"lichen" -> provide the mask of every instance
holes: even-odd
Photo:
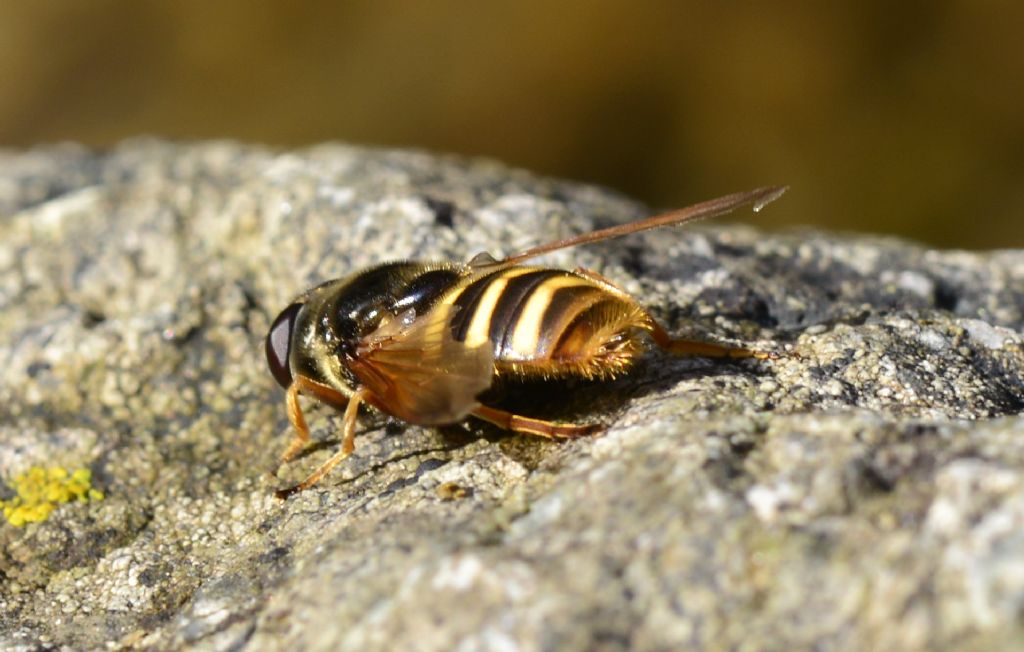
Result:
[[[59,504],[73,501],[82,502],[103,500],[104,494],[91,486],[91,471],[83,467],[70,473],[63,467],[42,468],[37,466],[31,468],[14,478],[11,484],[17,495],[9,500],[0,500],[0,506],[7,521],[16,527],[20,527],[28,523],[45,521]]]

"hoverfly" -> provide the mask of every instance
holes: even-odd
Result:
[[[786,187],[768,187],[716,199],[660,215],[541,245],[499,260],[481,253],[468,262],[389,262],[316,286],[298,297],[275,318],[265,341],[265,352],[272,376],[286,389],[287,415],[296,435],[280,458],[283,465],[309,445],[310,436],[299,401],[301,393],[344,411],[341,449],[295,487],[277,492],[279,499],[312,486],[353,452],[357,412],[363,403],[411,424],[444,426],[473,416],[511,431],[553,438],[565,438],[595,433],[600,426],[557,423],[513,413],[480,402],[478,398],[498,378],[517,380],[570,378],[610,379],[626,371],[644,347],[643,333],[660,348],[673,354],[729,358],[772,357],[765,353],[704,342],[674,339],[632,296],[598,273],[580,268],[570,271],[521,264],[541,254],[661,227],[677,225],[726,213],[747,204],[759,209],[780,196]]]

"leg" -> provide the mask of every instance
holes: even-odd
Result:
[[[738,347],[734,347],[706,342],[678,339],[674,339],[652,318],[648,316],[650,327],[650,334],[655,343],[664,350],[677,355],[736,359],[743,358],[770,359],[776,358],[777,354]]]
[[[287,391],[286,400],[288,417],[295,433],[294,437],[288,447],[280,457],[279,466],[288,462],[296,456],[310,441],[309,429],[305,421],[299,399],[300,383],[293,381]]]
[[[299,375],[294,378],[287,391],[286,398],[287,409],[289,420],[295,432],[295,436],[281,457],[278,466],[290,461],[308,445],[310,441],[309,429],[304,418],[299,398],[300,393],[304,393],[339,409],[345,406],[348,400],[345,396],[330,388],[313,381],[306,377]]]
[[[343,437],[341,449],[300,483],[292,487],[275,492],[275,496],[280,499],[285,499],[293,494],[311,487],[321,479],[354,451],[354,438],[358,408],[366,396],[366,390],[360,390],[351,396],[344,414]]]
[[[482,405],[472,410],[471,415],[505,429],[520,433],[531,434],[549,438],[569,438],[592,434],[602,429],[602,426],[595,424],[584,425],[562,424],[531,418],[490,407]]]

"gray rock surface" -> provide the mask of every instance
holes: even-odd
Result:
[[[187,145],[137,140],[100,154],[69,146],[0,153],[0,478],[7,481],[32,466],[89,467],[105,500],[62,505],[44,522],[16,528],[0,520],[0,648],[545,650],[1017,649],[1024,641],[1024,336],[1024,252],[939,252],[898,241],[807,232],[769,236],[750,228],[711,223],[681,232],[664,231],[553,254],[547,263],[598,269],[639,297],[675,331],[787,353],[771,362],[674,359],[652,352],[632,375],[607,385],[558,386],[543,393],[544,410],[608,424],[602,436],[562,443],[507,435],[477,424],[435,430],[370,418],[358,436],[356,453],[316,488],[279,503],[272,490],[300,479],[336,449],[340,414],[324,407],[308,410],[314,437],[326,443],[271,476],[267,473],[290,437],[282,392],[265,369],[261,342],[269,323],[291,297],[316,282],[391,258],[465,259],[481,249],[503,254],[545,240],[641,216],[644,207],[603,190],[531,176],[494,163],[335,145],[288,153],[227,143]],[[785,197],[767,210],[786,211]]]

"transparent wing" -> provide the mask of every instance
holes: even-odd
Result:
[[[493,352],[489,343],[476,347],[469,347],[453,338],[450,327],[451,319],[458,308],[443,306],[418,316],[411,310],[394,317],[386,318],[377,329],[362,341],[349,367],[363,385],[373,393],[376,405],[390,414],[410,423],[426,425],[438,425],[456,422],[468,415],[478,405],[477,396],[491,385],[493,373]]]
[[[776,200],[787,190],[788,186],[761,187],[752,191],[736,193],[651,217],[540,245],[497,261],[486,252],[477,255],[468,264],[477,269],[492,267],[508,267],[549,252],[591,243],[667,226],[676,226],[707,218],[726,214],[744,205],[752,205],[755,212],[762,210],[765,205]]]

